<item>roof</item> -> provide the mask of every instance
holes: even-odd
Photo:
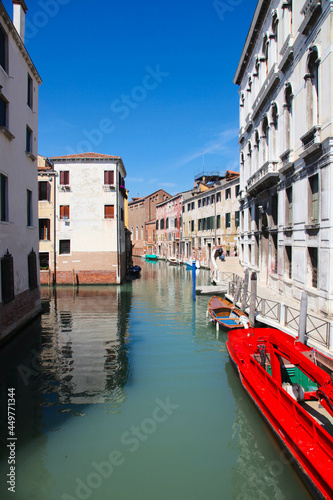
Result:
[[[86,152],[88,153],[81,153],[69,155],[59,156],[50,157],[51,160],[66,159],[83,159],[87,158],[104,159],[120,159],[121,161],[121,157],[119,156],[108,155],[90,152]]]
[[[165,191],[161,188],[152,193],[143,197],[136,197],[131,200],[128,204],[129,205],[131,205],[137,203],[142,202],[148,198],[156,194],[157,193],[162,192],[164,193],[171,198],[171,195]]]
[[[8,29],[16,43],[17,46],[21,52],[28,66],[32,72],[39,86],[42,82],[42,80],[22,40],[15,27],[1,0],[0,1],[0,17],[2,16]],[[26,6],[23,1],[22,4],[23,10]],[[17,1],[13,3],[18,3]]]
[[[260,35],[260,31],[267,12],[271,2],[271,0],[259,0],[257,4],[255,12],[252,21],[244,46],[240,60],[234,78],[233,82],[239,86],[245,73],[251,57],[253,51],[256,43]]]

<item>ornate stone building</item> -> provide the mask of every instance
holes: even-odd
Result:
[[[241,194],[240,257],[245,267],[258,272],[259,279],[269,286],[299,299],[303,290],[307,291],[311,308],[329,315],[333,314],[333,269],[332,194],[333,126],[332,109],[333,103],[331,75],[333,66],[332,45],[332,25],[333,19],[332,2],[328,0],[271,0],[259,0],[254,15],[234,79],[239,88],[240,104],[240,129],[239,133]]]

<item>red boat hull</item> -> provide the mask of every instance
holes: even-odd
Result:
[[[280,381],[276,381],[253,356],[257,344],[266,342],[272,334],[274,339],[281,337],[285,342],[286,351],[290,350],[292,355],[294,339],[279,331],[272,329],[251,328],[246,330],[229,332],[228,336],[227,347],[230,358],[239,375],[242,384],[274,432],[280,442],[287,450],[293,459],[292,461],[302,475],[311,493],[320,498],[333,499],[333,438],[306,410],[281,387]],[[313,372],[320,380],[329,386],[331,384],[329,376],[319,368],[313,364]],[[297,349],[295,348],[295,359],[302,360],[303,352],[311,350],[297,341]],[[305,357],[304,362],[308,375],[311,369],[311,362]],[[315,376],[310,379],[316,380]]]

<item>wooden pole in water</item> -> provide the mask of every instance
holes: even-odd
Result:
[[[251,277],[251,289],[250,304],[250,308],[249,317],[250,323],[254,324],[255,318],[256,305],[257,291],[257,276],[255,272],[252,272]]]
[[[233,302],[233,306],[235,306],[237,303],[239,299],[241,291],[241,280],[242,279],[238,278],[237,283],[237,285]]]
[[[302,343],[306,344],[307,341],[306,336],[306,332],[307,312],[307,308],[308,298],[307,294],[304,290],[302,293],[301,299],[300,310],[300,318],[299,322],[298,335],[299,339]]]
[[[242,311],[245,311],[247,297],[249,278],[249,272],[247,268],[245,271],[244,281],[244,285],[242,301],[241,307]]]
[[[196,264],[195,260],[193,260],[192,265],[192,272],[193,290],[193,301],[196,301]]]

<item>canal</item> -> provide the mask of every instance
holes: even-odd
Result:
[[[54,290],[42,289],[44,314],[0,350],[1,386],[1,443],[0,468],[1,472],[0,499],[14,498],[18,500],[110,500],[230,500],[307,499],[311,498],[241,386],[228,358],[226,350],[226,333],[217,333],[206,317],[208,297],[199,297],[193,303],[191,273],[183,267],[173,267],[163,262],[143,263],[141,278],[117,287],[60,287]],[[16,395],[15,448],[15,494],[8,491],[9,455],[7,424],[7,393],[13,387]],[[209,271],[200,270],[197,277],[199,284],[209,285]]]

